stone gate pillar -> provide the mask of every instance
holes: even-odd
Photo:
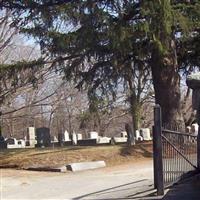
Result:
[[[192,97],[192,105],[193,109],[197,111],[197,116],[196,114],[197,120],[197,122],[199,126],[197,140],[197,166],[200,171],[200,73],[196,73],[188,76],[186,82],[188,87],[192,89],[193,90]]]

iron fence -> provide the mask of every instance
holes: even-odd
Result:
[[[162,126],[162,115],[160,106],[156,105],[154,109],[154,116],[153,137],[153,141],[154,175],[154,185],[157,190],[158,195],[164,195],[164,189],[170,185],[174,183],[179,181],[179,180],[190,176],[197,172],[200,168],[200,137],[191,134],[185,133],[184,127],[178,125],[170,124]]]
[[[165,129],[163,129],[162,132],[162,151],[163,173],[163,177],[164,187],[166,187],[178,181],[185,176],[189,172],[194,170],[197,169],[197,136],[193,135]]]

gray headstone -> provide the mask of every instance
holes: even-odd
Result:
[[[37,128],[36,130],[37,142],[37,146],[40,147],[49,147],[51,145],[50,130],[51,129],[44,127],[40,127],[42,128]]]
[[[0,149],[7,149],[7,144],[3,136],[1,134],[0,136]]]

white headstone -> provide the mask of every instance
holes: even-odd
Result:
[[[110,143],[111,139],[112,138],[106,137],[98,137],[97,143],[100,144],[106,144]]]
[[[140,131],[138,130],[137,129],[135,133],[136,137],[136,140],[139,141],[143,141],[143,137],[140,135]]]
[[[68,131],[66,130],[64,133],[64,141],[71,141]]]
[[[127,132],[126,131],[122,131],[121,133],[121,137],[127,137]]]
[[[77,145],[77,136],[75,132],[74,133],[73,131],[72,136],[73,145]]]
[[[103,161],[91,161],[93,162],[88,162],[72,163],[67,165],[67,169],[73,171],[73,172],[87,170],[92,169],[101,168],[106,166],[106,163]]]
[[[26,144],[25,140],[21,139],[19,140],[18,141],[18,148],[25,148]]]
[[[34,140],[35,138],[35,127],[28,127],[28,132],[27,139],[30,140]]]
[[[141,130],[141,135],[143,138],[143,140],[147,141],[152,140],[150,133],[150,129],[148,128],[139,129]]]
[[[89,133],[90,140],[91,139],[98,139],[98,133],[93,131]]]
[[[35,127],[28,127],[28,131],[27,136],[26,138],[28,142],[30,147],[35,147],[36,141],[35,131]]]
[[[53,136],[53,140],[54,142],[58,142],[58,138],[55,136]]]
[[[191,126],[191,133],[196,136],[198,135],[198,127],[199,127],[197,123],[193,124]]]
[[[113,138],[115,143],[126,143],[127,141],[127,137],[115,137]]]
[[[136,139],[137,141],[140,136],[140,134],[139,130],[136,130],[135,135],[136,135]]]
[[[82,134],[78,133],[77,136],[77,140],[82,140],[83,139]]]
[[[188,126],[186,128],[186,133],[191,133],[191,128],[192,127]]]
[[[8,150],[9,149],[24,148],[25,148],[25,140],[20,139],[22,140],[18,140],[15,138],[10,138],[6,139],[6,141]]]

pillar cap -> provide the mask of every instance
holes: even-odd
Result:
[[[196,73],[195,73],[188,76],[186,82],[187,86],[192,89],[200,89],[200,72]]]

